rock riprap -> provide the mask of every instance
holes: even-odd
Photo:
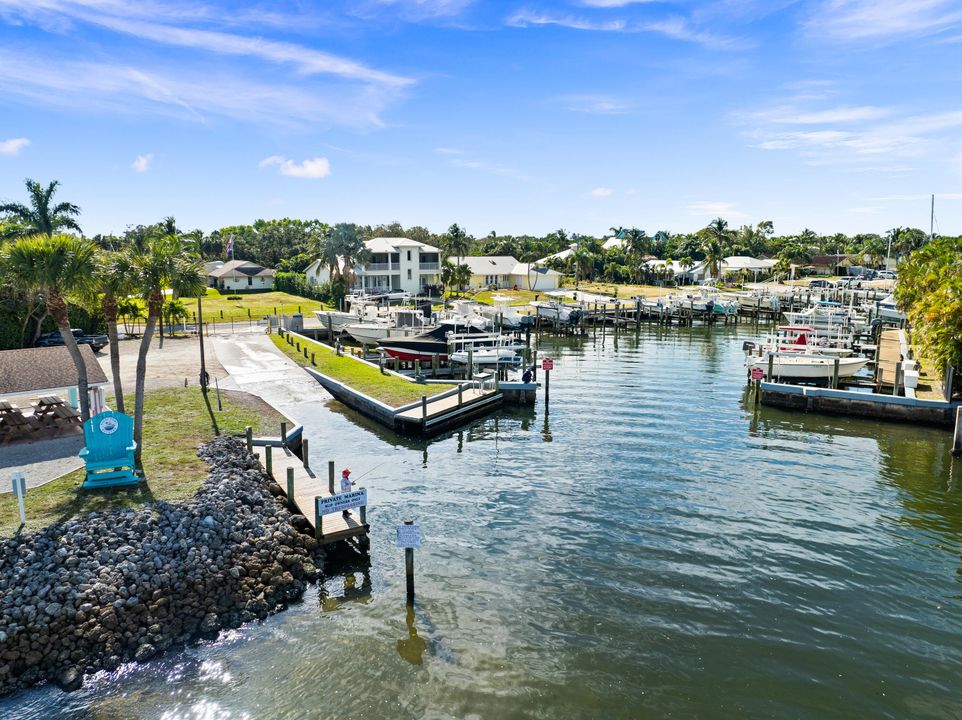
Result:
[[[49,526],[38,533],[6,540],[0,546],[0,695],[50,679],[66,689],[79,687],[84,675],[132,661],[143,662],[177,644],[216,635],[219,630],[266,617],[303,593],[306,583],[319,574],[313,560],[316,540],[298,530],[305,528],[304,518],[290,513],[276,497],[281,489],[263,472],[240,440],[219,437],[198,452],[211,465],[210,475],[192,499],[182,503],[158,502],[134,509],[105,512]]]

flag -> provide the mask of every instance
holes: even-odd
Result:
[[[229,236],[226,244],[225,255],[232,255],[233,251],[233,236]]]

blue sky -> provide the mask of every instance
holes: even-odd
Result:
[[[962,2],[942,0],[597,0],[490,2],[463,0],[361,0],[357,2],[183,2],[176,0],[0,0],[0,199],[24,199],[23,178],[62,181],[62,196],[81,205],[85,232],[112,232],[174,214],[182,228],[210,230],[263,217],[316,217],[332,222],[423,224],[438,232],[457,221],[473,233],[541,234],[556,228],[601,235],[612,224],[690,232],[719,215],[735,225],[771,218],[778,232],[881,232],[896,225],[929,228],[929,193],[936,193],[937,231],[962,233]]]

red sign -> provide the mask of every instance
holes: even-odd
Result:
[[[751,380],[759,380],[763,379],[765,375],[765,371],[760,368],[752,368],[751,373]]]
[[[545,358],[542,362],[542,370],[549,371],[553,370],[553,359],[549,358]]]

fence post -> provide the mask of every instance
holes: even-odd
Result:
[[[247,448],[248,452],[252,452],[253,448],[252,437],[252,427],[248,425],[245,428],[245,435]]]
[[[292,509],[296,507],[294,501],[294,469],[288,466],[286,476],[288,504]]]
[[[272,446],[268,444],[265,448],[265,465],[267,474],[273,479],[272,458]]]

